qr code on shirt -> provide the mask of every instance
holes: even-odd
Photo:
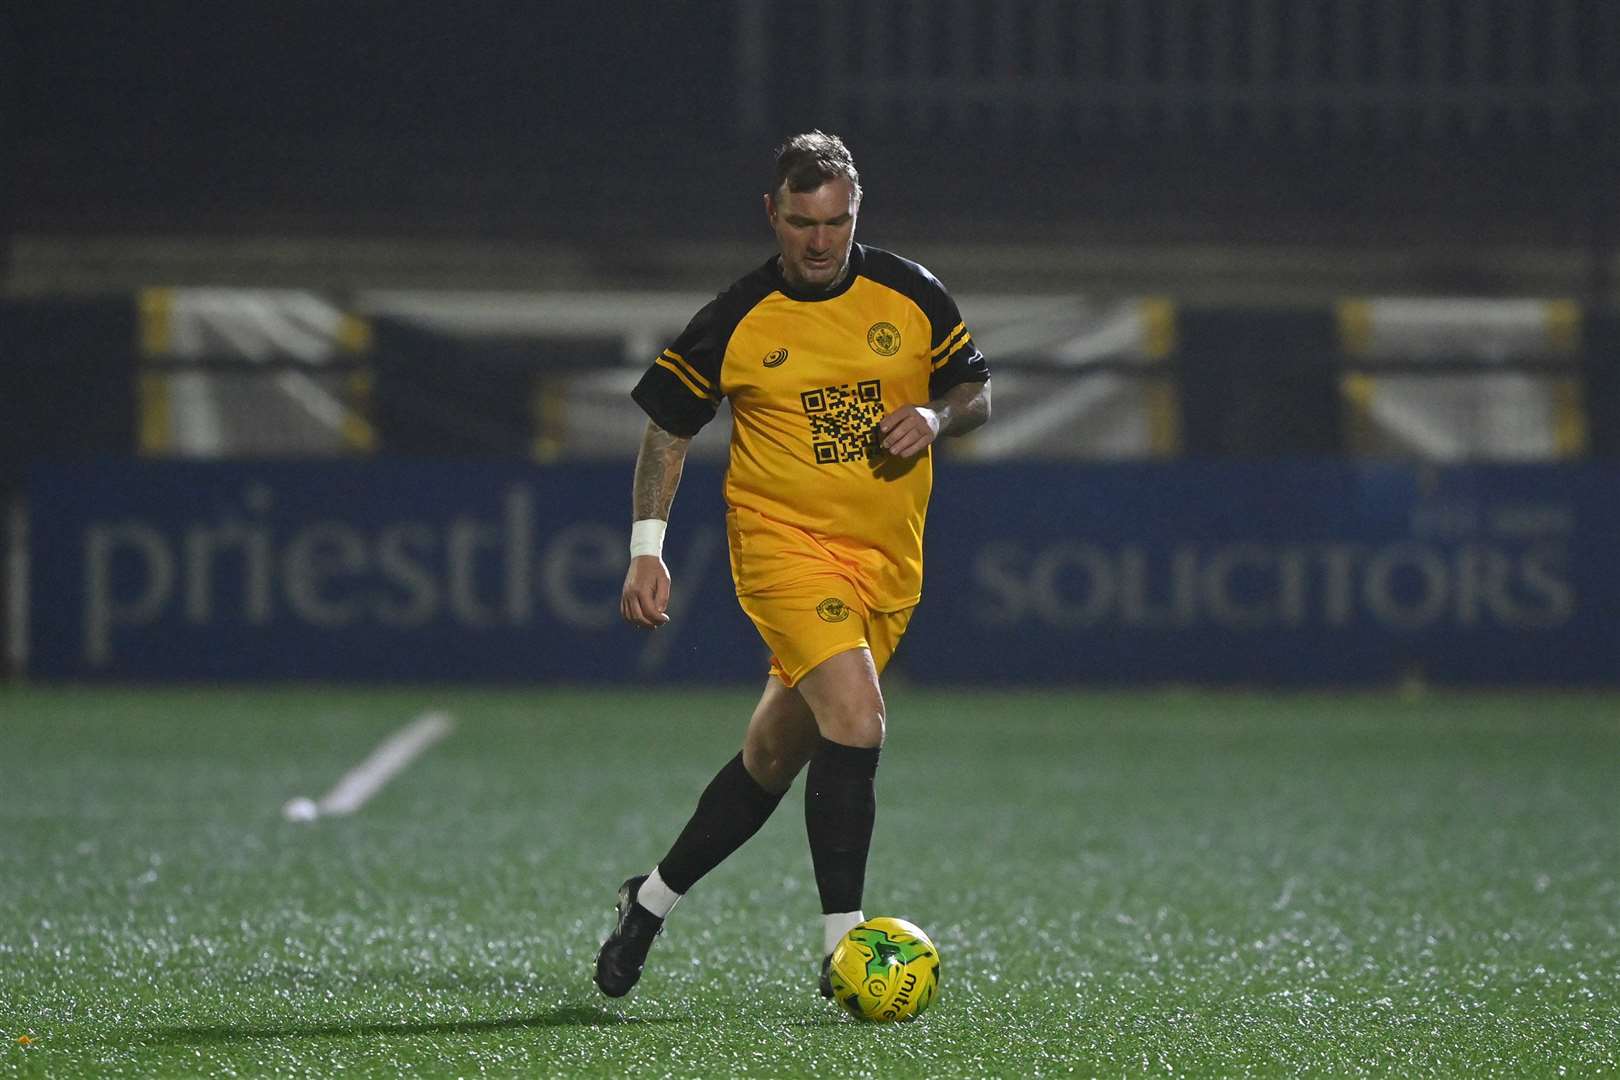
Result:
[[[810,425],[814,461],[819,464],[875,460],[880,453],[877,425],[884,414],[880,380],[873,379],[853,384],[842,384],[801,392],[801,401]]]

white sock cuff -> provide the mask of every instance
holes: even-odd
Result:
[[[641,885],[636,896],[636,903],[661,919],[666,918],[683,894],[675,892],[664,882],[656,866]]]
[[[845,935],[852,929],[865,920],[864,912],[858,910],[850,912],[823,914],[824,943],[823,955],[829,955]]]

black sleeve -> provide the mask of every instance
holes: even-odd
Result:
[[[991,376],[986,360],[973,341],[971,333],[966,327],[955,302],[940,283],[930,275],[929,280],[932,286],[925,295],[924,310],[932,326],[930,362],[932,368],[929,387],[930,397],[937,399],[954,386],[967,382],[987,382]]]
[[[678,337],[655,358],[632,392],[632,397],[658,427],[677,436],[692,437],[715,415],[721,395],[719,385],[721,365],[730,331],[716,315],[722,298],[716,298],[699,311]]]

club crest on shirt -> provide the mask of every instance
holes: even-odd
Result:
[[[867,334],[868,345],[876,353],[885,357],[894,355],[900,349],[901,337],[899,330],[890,322],[877,322],[870,327]]]
[[[850,609],[843,601],[835,597],[828,597],[817,605],[816,612],[823,621],[836,623],[847,620],[850,614]]]
[[[789,351],[786,347],[782,347],[771,350],[765,357],[762,364],[767,368],[773,368],[781,366],[788,359]]]

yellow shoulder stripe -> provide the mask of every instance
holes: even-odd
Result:
[[[681,368],[664,357],[661,356],[654,361],[656,365],[664,368],[674,374],[695,396],[705,399],[713,399],[712,393],[696,385]]]
[[[707,390],[712,388],[711,382],[701,374],[681,356],[668,349],[664,349],[663,355],[674,362],[689,378]]]
[[[957,336],[965,332],[965,323],[959,322],[952,330],[943,343],[931,352],[931,359],[937,358],[950,351],[954,351],[953,344]]]

